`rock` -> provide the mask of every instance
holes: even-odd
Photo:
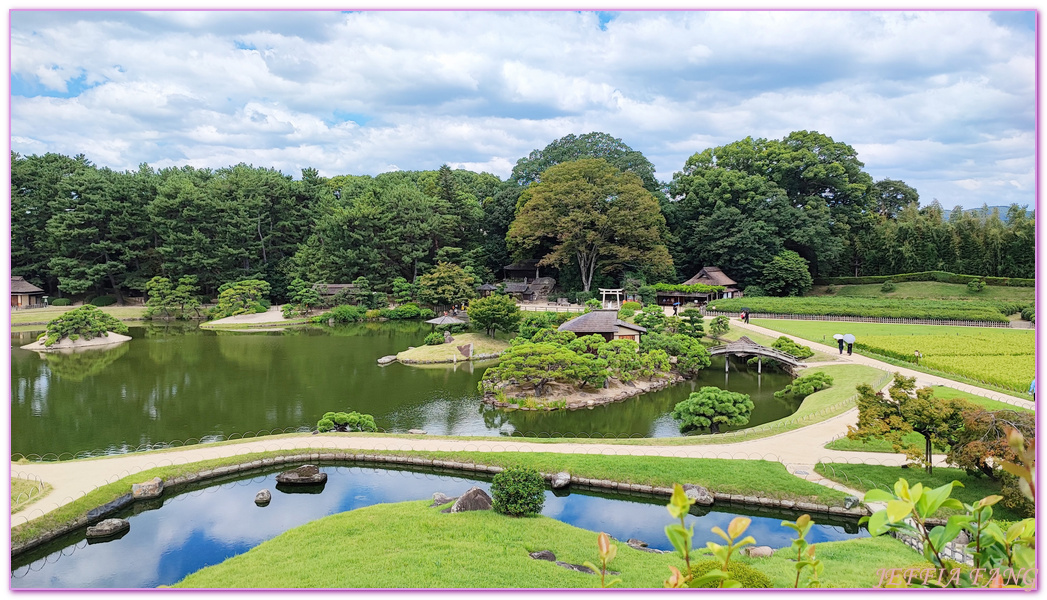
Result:
[[[640,540],[634,538],[630,538],[626,543],[630,546],[640,548],[648,547],[647,543]]]
[[[397,359],[396,355],[386,355],[376,360],[379,365],[384,365],[389,364],[396,361]]]
[[[703,506],[708,506],[714,504],[714,497],[708,490],[702,486],[694,484],[686,484],[682,486],[688,499],[694,499],[696,504]]]
[[[152,480],[145,482],[132,485],[132,495],[136,500],[143,499],[150,499],[159,497],[163,491],[163,481],[158,477],[154,477]]]
[[[745,549],[746,555],[752,557],[771,557],[774,551],[771,547],[767,546],[750,546]]]
[[[445,330],[444,333],[444,343],[448,344],[453,343],[454,339],[449,331]]]
[[[276,478],[277,483],[286,484],[316,484],[325,483],[327,479],[327,474],[320,471],[318,467],[314,465],[304,465],[293,470],[280,473]]]
[[[552,477],[551,484],[552,489],[561,489],[567,487],[570,483],[570,474],[566,472],[558,472]]]
[[[134,499],[133,495],[128,493],[106,504],[88,511],[87,516],[88,522],[94,522],[100,520],[106,515],[119,510],[133,503]]]
[[[426,435],[427,431],[419,429],[409,429],[408,433],[414,435]]]
[[[548,561],[555,562],[556,558],[553,552],[548,550],[539,551],[530,553],[528,554],[532,559]]]
[[[485,491],[478,487],[473,487],[457,499],[451,507],[442,512],[455,513],[469,511],[490,510],[492,507],[492,501],[489,495]]]
[[[450,503],[454,502],[456,498],[447,496],[440,492],[436,492],[433,496],[433,502],[429,507],[435,507],[444,505]]]
[[[87,528],[86,536],[89,538],[101,538],[110,537],[124,532],[130,529],[129,521],[122,519],[106,519],[95,525]]]
[[[263,489],[256,494],[254,501],[256,505],[261,506],[265,506],[269,504],[271,500],[272,496],[271,492],[267,489]]]
[[[844,500],[844,509],[850,509],[858,505],[861,500],[857,497],[852,495],[848,495]]]
[[[965,546],[970,543],[970,537],[966,531],[961,531],[955,539],[954,544],[961,546]]]
[[[594,571],[586,566],[568,563],[560,561],[555,561],[555,564],[563,568],[588,574],[599,575],[599,571]],[[619,572],[608,570],[607,575],[619,575]]]

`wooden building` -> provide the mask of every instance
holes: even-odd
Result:
[[[626,339],[635,341],[639,344],[642,333],[646,333],[646,329],[640,326],[620,320],[617,309],[603,309],[589,312],[564,323],[558,327],[558,331],[572,331],[579,337],[587,335],[597,334],[602,335],[608,342],[617,339]]]
[[[737,298],[742,296],[742,292],[736,287],[737,283],[725,274],[717,267],[704,267],[695,275],[682,284],[689,285],[701,284],[713,286],[723,286],[724,290],[720,292],[692,292],[660,291],[656,292],[656,301],[658,305],[670,306],[678,302],[683,307],[689,304],[704,304],[710,301],[725,298]]]
[[[520,281],[527,283],[539,278],[539,274],[538,259],[528,259],[511,264],[503,267],[504,275],[504,281]]]
[[[26,281],[20,276],[11,276],[11,308],[23,308],[39,306],[43,305],[44,290]]]

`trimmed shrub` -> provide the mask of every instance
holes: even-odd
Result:
[[[631,301],[627,301],[621,304],[621,310],[629,310],[636,311],[641,310],[642,306],[640,302]]]
[[[58,298],[51,301],[50,304],[52,306],[68,306],[72,304],[72,300],[68,298]]]
[[[589,300],[594,299],[594,293],[590,291],[590,292],[581,291],[574,294],[574,302],[578,304],[585,304]]]
[[[1035,308],[1030,306],[1025,308],[1021,311],[1021,318],[1028,321],[1035,322]]]
[[[750,565],[737,560],[732,560],[728,565],[727,571],[731,579],[740,582],[743,588],[772,588],[773,584],[769,577]],[[709,560],[693,564],[691,570],[692,581],[701,577],[715,569],[721,569],[720,561]],[[712,582],[699,586],[688,584],[688,587],[710,588],[717,587],[717,583]]]
[[[352,305],[340,305],[323,314],[319,317],[321,321],[326,321],[332,318],[338,323],[348,323],[357,322],[363,319],[365,311],[360,307]]]
[[[364,414],[354,411],[350,412],[328,412],[317,422],[317,431],[322,432],[335,430],[341,432],[368,431],[373,432],[378,430],[372,415]]]
[[[398,319],[413,319],[419,317],[421,310],[417,304],[411,303],[407,303],[396,307],[393,311],[395,315],[393,318]]]
[[[811,374],[796,378],[791,384],[787,385],[784,389],[774,393],[775,398],[783,399],[787,396],[793,396],[803,398],[815,392],[831,386],[833,382],[833,378],[823,372],[818,372]]]
[[[91,300],[89,304],[100,307],[112,305],[116,303],[116,298],[111,295],[102,295],[104,296],[99,296]]]
[[[824,289],[825,294],[830,295],[837,293],[837,289],[835,285],[830,284]]]
[[[636,314],[635,310],[631,309],[621,308],[618,315],[620,319],[627,319],[632,317]]]
[[[46,328],[46,336],[44,345],[49,347],[67,336],[70,340],[91,339],[98,336],[107,336],[109,332],[128,334],[128,327],[117,319],[101,311],[97,307],[90,305],[85,305],[62,314],[49,322]]]
[[[881,292],[887,293],[892,292],[896,290],[896,286],[892,280],[886,280],[881,286]]]
[[[334,429],[334,422],[330,419],[325,418],[318,421],[317,430],[322,433],[330,431]]]
[[[381,313],[382,311],[378,309],[371,309],[366,311],[365,316],[366,320],[375,320],[381,317],[382,315]]]
[[[772,343],[771,347],[791,355],[799,359],[807,358],[813,356],[814,352],[807,346],[799,345],[788,337],[782,336]]]
[[[896,282],[929,281],[935,281],[946,283],[965,284],[974,279],[981,280],[990,286],[1035,287],[1035,280],[1030,278],[987,277],[957,274],[943,271],[926,271],[922,272],[889,275],[853,277],[836,277],[820,278],[815,280],[815,284],[857,285],[882,283],[890,279]],[[748,287],[745,292],[748,296]]]
[[[432,309],[428,308],[420,308],[418,317],[425,320],[430,319],[435,317],[435,313]]]
[[[444,343],[444,336],[439,332],[434,331],[425,337],[424,342],[427,345],[439,345]]]
[[[764,297],[768,295],[764,288],[758,285],[748,285],[744,290],[744,296],[749,298],[754,297]]]
[[[984,290],[986,286],[985,282],[981,280],[972,280],[967,283],[967,287],[968,291],[975,292],[980,292]]]
[[[494,476],[491,487],[493,508],[497,513],[513,516],[522,516],[530,514],[540,514],[544,504],[544,480],[539,472],[534,469],[519,467],[509,467]]]

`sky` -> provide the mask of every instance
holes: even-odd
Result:
[[[873,179],[900,179],[917,189],[924,205],[936,199],[946,208],[1035,203],[1035,13],[1031,11],[611,11],[361,11],[11,11],[11,150],[23,154],[84,154],[95,164],[121,170],[189,165],[216,168],[242,163],[275,168],[296,178],[308,166],[327,176],[435,169],[443,164],[507,177],[517,160],[565,135],[604,131],[643,153],[655,166],[658,179],[669,182],[691,154],[748,137],[779,139],[793,131],[814,130],[853,146]]]

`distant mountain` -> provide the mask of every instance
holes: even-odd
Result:
[[[990,207],[982,208],[966,209],[966,212],[975,215],[983,215],[987,216],[992,214],[993,210],[997,210],[1001,219],[1005,224],[1008,220],[1007,213],[1009,206],[988,206]],[[943,219],[947,221],[950,217],[952,210],[948,209],[943,211]],[[1031,218],[1035,215],[1033,210],[1027,210],[1026,213],[1027,217]]]

